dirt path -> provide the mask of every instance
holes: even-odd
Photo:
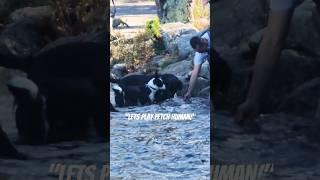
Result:
[[[114,30],[115,32],[120,31],[121,33],[125,33],[125,35],[130,36],[139,31],[143,30],[146,22],[157,17],[157,12],[155,4],[155,2],[150,0],[139,1],[137,0],[115,0],[116,10],[117,8],[116,14],[116,18],[120,18],[124,21],[129,25],[129,28],[125,27],[115,28]],[[112,9],[113,7],[112,2],[110,5]]]

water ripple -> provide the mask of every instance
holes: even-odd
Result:
[[[111,154],[111,179],[177,179],[209,179],[210,171],[210,162],[209,158],[210,154],[210,111],[208,99],[198,98],[193,98],[191,104],[186,104],[181,98],[173,98],[159,105],[156,104],[142,107],[136,107],[118,108],[119,112],[112,112],[111,117],[111,142],[110,146]],[[181,121],[157,120],[148,121],[144,120],[128,120],[124,113],[196,113],[192,120]]]

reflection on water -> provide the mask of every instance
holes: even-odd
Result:
[[[118,108],[119,112],[113,112],[111,115],[111,141],[110,145],[111,163],[111,179],[203,179],[209,179],[210,171],[209,172],[210,164],[210,107],[208,99],[199,98],[193,98],[191,104],[186,104],[181,98],[173,98],[159,105],[153,105],[141,107]],[[142,120],[128,120],[124,113],[194,113],[196,114],[192,120],[177,121],[161,120],[148,121]]]

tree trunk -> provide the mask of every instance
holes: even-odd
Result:
[[[161,23],[177,22],[181,22],[186,23],[190,21],[190,17],[189,8],[191,0],[156,0],[156,4],[157,10],[158,15],[161,21]]]

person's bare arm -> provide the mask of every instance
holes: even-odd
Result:
[[[287,12],[274,12],[270,14],[268,26],[264,32],[262,41],[257,55],[255,64],[253,77],[250,89],[248,96],[248,99],[251,99],[255,101],[260,101],[261,96],[265,87],[268,81],[274,65],[280,56],[281,50],[284,44],[290,21],[290,16],[291,18],[292,10]]]
[[[189,86],[186,94],[185,95],[185,99],[189,99],[191,96],[191,94],[195,86],[201,67],[201,63],[200,65],[194,65],[194,66],[191,77],[189,82]]]
[[[237,114],[237,118],[239,121],[246,120],[254,120],[255,116],[258,114],[260,102],[265,89],[268,82],[271,74],[273,70],[274,65],[278,60],[280,56],[281,50],[285,42],[286,36],[288,32],[290,21],[292,16],[293,10],[289,10],[285,11],[271,12],[269,16],[268,26],[265,28],[262,41],[259,47],[253,72],[253,76],[247,98],[245,102],[239,106]]]

